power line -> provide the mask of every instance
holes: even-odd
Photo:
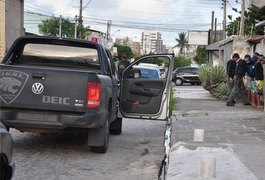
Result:
[[[83,10],[90,4],[92,0],[89,0],[85,6],[84,5]]]

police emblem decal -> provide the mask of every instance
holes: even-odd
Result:
[[[23,72],[12,70],[1,70],[0,73],[0,98],[4,103],[8,105],[12,103],[19,95],[22,91],[28,79],[29,75]]]

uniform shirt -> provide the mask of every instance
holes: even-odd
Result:
[[[121,60],[118,64],[118,74],[120,78],[122,74],[122,73],[130,64],[130,62],[126,60]]]
[[[261,62],[257,62],[255,65],[255,79],[258,80],[264,80],[263,69],[262,64],[261,66]]]
[[[236,65],[236,61],[235,61],[231,59],[231,61],[230,59],[227,63],[227,73],[229,77],[230,78],[234,78],[235,74]]]
[[[236,70],[235,74],[237,78],[243,78],[248,70],[248,67],[246,61],[245,61],[241,59],[237,61],[236,64]]]

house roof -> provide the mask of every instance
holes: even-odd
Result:
[[[257,26],[265,25],[265,20],[261,21],[254,25]]]
[[[264,35],[257,35],[255,36],[254,36],[248,39],[247,42],[252,43],[259,43],[263,38],[264,40]]]
[[[206,47],[206,51],[215,51],[219,50],[219,42],[215,42],[215,43],[210,44],[207,46]]]

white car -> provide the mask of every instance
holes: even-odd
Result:
[[[132,67],[135,69],[139,69],[141,74],[141,76],[140,74],[141,78],[157,79],[160,79],[161,78],[160,73],[159,66],[156,66],[152,64],[148,65],[147,65],[143,63],[135,66]]]

